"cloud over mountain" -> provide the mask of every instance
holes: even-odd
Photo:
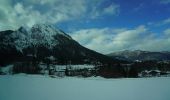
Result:
[[[1,11],[0,18],[0,30],[11,29],[15,29],[22,25],[24,25],[30,27],[36,23],[46,23],[55,24],[66,21],[71,20],[75,20],[83,18],[96,18],[100,17],[104,15],[113,15],[117,14],[116,11],[117,13],[119,9],[119,5],[115,4],[116,3],[112,4],[106,6],[101,9],[100,7],[104,0],[66,0],[68,1],[60,0],[24,0],[26,1],[18,0],[1,0],[0,3],[0,13]]]
[[[53,24],[55,28],[58,26],[66,32],[70,32],[72,36],[82,44],[87,47],[102,53],[107,53],[120,50],[129,49],[156,50],[170,50],[169,46],[170,40],[169,29],[170,19],[169,15],[170,11],[169,8],[170,0],[143,0],[139,1],[131,0],[73,0],[13,0],[0,0],[0,31],[11,29],[14,30],[18,29],[21,26],[30,27],[37,23],[42,23]]]
[[[157,37],[156,33],[150,32],[150,31],[146,26],[142,25],[131,29],[114,29],[110,28],[96,29],[98,28],[90,29],[83,29],[72,33],[72,37],[83,45],[89,48],[97,51],[106,54],[110,52],[122,50],[126,50],[126,49],[131,50],[142,49],[140,50],[163,51],[170,50],[169,43],[170,45],[170,36],[168,35],[169,33],[169,29],[165,30],[164,34],[163,32],[161,38],[159,37]]]

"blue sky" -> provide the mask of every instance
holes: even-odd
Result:
[[[58,27],[70,35],[81,44],[86,47],[97,51],[105,54],[116,51],[123,50],[135,50],[137,49],[153,51],[170,51],[170,46],[169,48],[170,40],[170,0],[26,0],[0,0],[0,30],[4,30],[11,29],[15,30],[22,26],[28,27],[28,28],[37,23],[46,23],[54,25],[57,29]]]

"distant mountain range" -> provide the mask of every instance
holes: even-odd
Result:
[[[147,62],[131,63],[134,61],[141,61],[154,60],[161,61],[170,60],[170,52],[154,52],[137,50],[133,51],[126,50],[124,51],[116,52],[106,55],[101,54],[97,52],[84,47],[81,45],[70,36],[61,30],[57,29],[50,25],[44,24],[37,24],[32,26],[33,27],[28,29],[21,27],[16,30],[8,30],[0,32],[0,68],[9,65],[13,65],[12,72],[15,73],[26,73],[37,74],[44,70],[48,70],[51,74],[51,67],[54,67],[54,65],[65,65],[70,64],[74,65],[83,64],[90,64],[96,67],[91,71],[92,75],[99,75],[103,77],[109,77],[107,78],[116,77],[137,77],[138,73],[144,70],[148,70],[157,69],[169,71],[169,63],[165,63],[161,64],[161,68],[159,67],[161,63],[155,61],[151,62]],[[87,75],[89,70],[84,69]],[[82,70],[76,70],[79,71],[84,71]],[[69,71],[67,69],[65,72]],[[1,75],[1,70],[0,73]]]
[[[68,34],[59,29],[57,29],[50,25],[42,24],[37,24],[32,27],[33,28],[28,29],[21,27],[17,30],[16,31],[12,30],[1,31],[0,34],[0,65],[16,62],[20,62],[27,61],[35,59],[41,62],[45,61],[48,58],[53,58],[53,60],[59,64],[65,64],[70,63],[74,64],[95,63],[99,62],[102,63],[114,63],[118,61],[107,56],[86,48],[82,46],[77,42],[71,38]]]
[[[135,50],[133,51],[127,50],[124,51],[114,52],[107,55],[115,59],[130,61],[143,61],[154,60],[161,61],[170,60],[170,52],[166,51],[168,52],[155,52],[149,51]]]

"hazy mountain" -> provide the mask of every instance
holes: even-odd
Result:
[[[113,63],[118,60],[114,60],[109,57],[88,49],[82,46],[68,35],[61,30],[57,29],[50,25],[42,24],[37,24],[32,27],[33,28],[27,29],[23,28],[25,27],[20,27],[19,29],[15,31],[9,30],[0,32],[0,64],[3,64],[21,61],[26,61],[35,59],[39,61],[44,61],[48,58],[51,58],[60,64],[73,63],[71,64],[90,63],[98,62],[105,63]]]
[[[113,58],[124,60],[130,61],[141,60],[139,61],[153,60],[157,60],[161,61],[166,60],[170,60],[170,52],[166,51],[168,52],[158,52],[144,51],[138,50],[132,51],[126,50],[124,51],[114,52],[107,55]]]

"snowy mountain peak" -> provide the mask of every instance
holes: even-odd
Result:
[[[56,28],[51,25],[45,24],[36,24],[32,26],[31,31],[32,33],[37,34],[41,34],[42,35],[43,34],[45,36],[51,36],[58,35],[62,35],[70,39],[71,39],[71,37],[59,29]]]
[[[55,35],[56,33],[55,29],[49,25],[43,24],[37,24],[33,25],[33,27],[31,28],[31,32],[35,34],[39,34],[50,35]]]

